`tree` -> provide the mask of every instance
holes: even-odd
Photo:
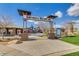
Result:
[[[15,26],[14,24],[10,18],[11,17],[5,16],[1,16],[0,23],[1,30],[1,34],[4,40],[4,32],[6,32],[6,27],[10,27]]]
[[[70,27],[70,31],[73,33],[74,32],[74,28],[75,22],[69,22],[68,25]]]

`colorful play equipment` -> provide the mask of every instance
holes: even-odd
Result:
[[[27,20],[32,20],[40,22],[39,21],[49,22],[50,26],[48,33],[48,35],[47,35],[49,39],[55,39],[57,35],[59,37],[60,37],[60,33],[61,31],[62,30],[58,29],[55,30],[53,23],[53,20],[59,16],[51,15],[50,15],[44,18],[43,17],[31,16],[31,12],[30,11],[26,11],[18,9],[19,15],[22,16],[23,16],[23,26],[24,30],[22,34],[23,39],[21,40],[25,39],[24,40],[28,39],[28,35],[27,31]],[[24,23],[25,21],[26,25],[24,25]],[[26,26],[26,28],[24,27],[25,26]],[[56,31],[56,33],[54,32]],[[26,31],[26,32],[25,33],[25,31]],[[25,38],[24,39],[24,37],[25,37]]]
[[[55,28],[54,25],[54,21],[52,21],[56,19],[55,18],[59,17],[55,15],[50,15],[46,17],[45,17],[31,16],[31,12],[30,11],[26,11],[18,9],[19,15],[22,16],[23,16],[23,25],[24,30],[22,34],[23,39],[21,40],[25,39],[24,40],[28,39],[28,35],[27,31],[27,20],[32,20],[40,22],[39,21],[49,22],[50,28],[46,30],[47,29],[44,29],[46,34],[47,34],[47,35],[49,39],[53,39],[67,36],[74,36],[74,35],[79,33],[77,32],[75,27],[74,26],[75,22],[69,21],[71,22],[66,23],[65,25],[60,28]],[[24,23],[26,23],[26,25],[24,25]],[[25,26],[26,26],[26,28],[24,27]]]
[[[47,19],[50,25],[50,29],[48,34],[48,38],[51,39],[55,39],[55,30],[53,26],[55,25],[53,25],[53,21],[56,17],[57,19],[57,16],[50,15],[46,17],[48,18]]]
[[[19,15],[23,17],[23,33],[21,35],[21,40],[23,40],[23,41],[28,39],[28,35],[27,28],[27,20],[30,20],[28,19],[31,15],[31,12],[29,11],[27,11],[19,9],[18,10]]]

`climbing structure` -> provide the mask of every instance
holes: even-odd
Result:
[[[21,40],[27,40],[28,38],[27,25],[27,20],[30,20],[28,19],[31,15],[31,12],[29,11],[22,10],[18,9],[18,11],[19,15],[23,17],[23,33],[21,35]]]
[[[23,16],[23,27],[25,30],[24,26],[24,22],[26,22],[26,32],[23,31],[22,35],[23,39],[24,37],[28,39],[27,26],[27,20],[42,21],[47,22],[49,22],[50,26],[48,33],[48,38],[53,39],[55,38],[55,32],[54,34],[55,31],[53,25],[53,21],[56,17],[57,19],[57,16],[51,15],[50,15],[45,18],[33,16],[31,16],[31,12],[30,11],[18,10],[20,16]],[[24,40],[25,40],[25,39],[24,38]]]

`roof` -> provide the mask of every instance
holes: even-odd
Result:
[[[27,11],[19,9],[18,10],[19,15],[23,16],[23,14],[27,15],[31,15],[31,12],[29,11]]]
[[[14,26],[16,25],[11,26],[13,25],[7,25],[9,26],[5,26],[5,28],[22,28],[24,27]],[[3,27],[1,26],[0,26],[1,29]]]

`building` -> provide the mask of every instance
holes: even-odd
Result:
[[[22,33],[23,32],[23,28],[14,26],[8,26],[4,28],[0,27],[0,35],[4,34],[4,35],[8,36],[6,35],[18,35]]]
[[[21,35],[19,34],[23,33],[23,29],[22,27],[12,26],[7,26],[4,28],[0,27],[0,35],[4,35],[3,34],[6,36],[15,35]],[[42,33],[42,30],[39,28],[34,29],[28,28],[27,28],[28,31],[26,32],[31,33]],[[26,30],[27,29],[24,30],[25,32]]]

